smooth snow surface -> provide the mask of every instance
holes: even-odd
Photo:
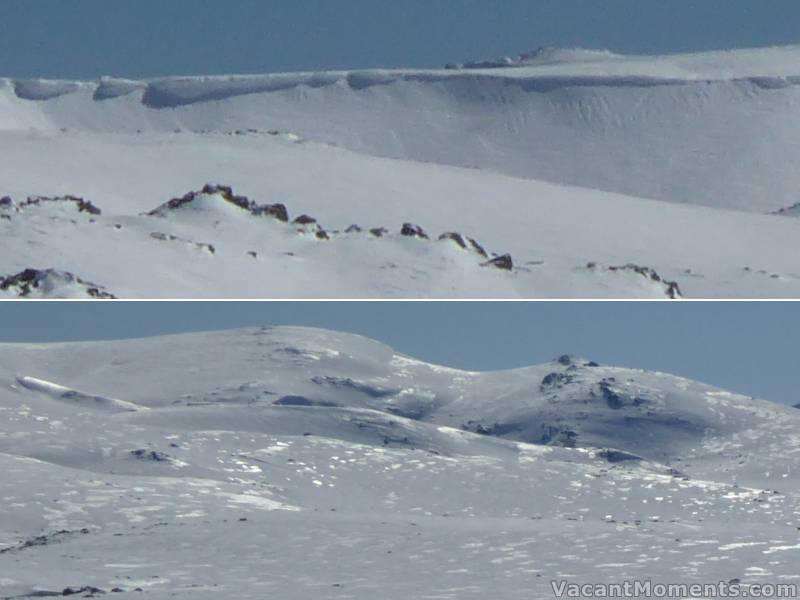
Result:
[[[796,205],[800,187],[799,46],[658,57],[621,56],[602,51],[546,49],[473,68],[170,78],[140,81],[107,78],[94,82],[0,80],[0,192],[20,205],[27,196],[77,194],[104,211],[93,224],[11,214],[0,206],[1,276],[27,269],[56,269],[91,281],[119,297],[665,297],[664,287],[606,269],[630,264],[653,269],[688,297],[800,297],[800,223],[772,214]],[[305,244],[241,225],[230,215],[170,225],[167,231],[150,228],[136,216],[210,182],[225,184],[263,204],[285,203],[292,215],[311,214],[330,230],[383,227],[396,234],[407,221],[432,234],[455,232],[477,239],[491,253],[512,255],[515,271],[488,274],[473,261],[438,246],[334,240],[329,245]],[[152,242],[149,233],[172,235],[191,242],[186,248]],[[189,249],[193,243],[212,244],[218,251],[212,261]],[[109,233],[113,224],[124,225],[119,236]]]
[[[800,500],[800,413],[794,408],[749,398],[662,373],[608,367],[568,356],[531,368],[489,373],[466,372],[417,361],[377,342],[353,335],[312,329],[282,327],[203,333],[116,342],[0,345],[0,597],[9,598],[91,587],[133,598],[384,598],[521,599],[550,597],[550,581],[619,582],[628,579],[679,582],[797,583]],[[110,411],[106,398],[121,398],[136,411]]]

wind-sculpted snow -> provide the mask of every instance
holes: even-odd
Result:
[[[288,297],[663,298],[681,295],[690,298],[792,298],[800,296],[800,224],[793,218],[800,178],[793,145],[800,129],[795,103],[797,48],[664,57],[626,57],[544,52],[529,65],[510,68],[169,78],[139,82],[109,78],[69,87],[62,82],[0,82],[0,274],[8,276],[31,269],[63,271],[102,285],[119,297]],[[183,197],[205,181],[220,181],[234,188],[227,203],[216,202],[228,192]],[[83,200],[104,213],[77,212],[75,202],[25,202],[34,197]],[[37,101],[18,97],[18,87],[29,96],[61,95]],[[401,234],[419,226],[429,239]],[[294,228],[271,222],[283,212]]]
[[[139,81],[104,78],[96,82],[6,80],[0,91],[0,132],[52,133],[65,129],[89,133],[137,133],[145,137],[179,130],[208,134],[238,130],[289,131],[307,140],[330,144],[372,155],[481,169],[515,176],[681,203],[771,213],[796,201],[800,168],[792,145],[800,130],[800,119],[792,108],[800,92],[799,47],[649,57],[617,55],[602,51],[543,49],[511,59],[474,64],[465,69],[399,70],[179,77]]]
[[[550,580],[614,582],[630,579],[684,582],[790,583],[796,581],[800,412],[793,408],[747,398],[670,375],[610,367],[568,356],[534,367],[491,373],[468,372],[417,361],[375,341],[348,334],[304,328],[263,328],[110,342],[0,345],[0,598],[59,595],[67,590],[147,597],[242,598],[477,598],[520,599],[550,595]],[[117,412],[111,397],[137,409]],[[541,439],[545,430],[573,433]]]

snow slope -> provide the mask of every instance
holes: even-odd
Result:
[[[279,275],[296,270],[281,245],[264,239],[260,249],[199,225],[170,234],[219,249],[214,266],[122,235],[109,239],[106,231],[80,232],[87,244],[74,240],[67,225],[0,218],[4,247],[0,275],[12,275],[28,268],[69,273],[121,297],[290,296],[663,297],[663,289],[638,280],[618,282],[604,269],[631,264],[655,269],[663,279],[677,282],[688,297],[798,297],[800,290],[796,261],[800,223],[772,214],[797,204],[798,175],[797,46],[661,57],[625,57],[604,52],[543,49],[516,60],[494,62],[500,67],[174,78],[140,81],[105,78],[96,82],[0,80],[0,192],[20,204],[29,196],[76,194],[104,210],[98,223],[118,224],[210,182],[223,183],[261,203],[285,203],[292,215],[311,214],[331,231],[355,224],[397,231],[408,221],[436,234],[453,231],[473,237],[498,254],[510,253],[520,268],[507,280],[488,278],[437,250],[420,259],[388,246],[343,248],[339,241],[306,260],[307,277]],[[251,252],[272,257],[266,266],[241,258]],[[387,265],[395,264],[407,273],[383,281]],[[601,275],[585,272],[588,263],[599,263]],[[220,264],[227,253],[238,259]],[[282,283],[267,287],[264,278]]]
[[[490,373],[466,372],[418,361],[377,342],[349,334],[302,328],[281,327],[204,333],[115,342],[0,345],[0,461],[5,476],[0,480],[0,598],[89,586],[134,597],[325,598],[525,598],[550,596],[550,580],[610,582],[633,578],[669,582],[797,583],[800,441],[797,409],[741,396],[670,375],[602,366],[569,356],[529,368]],[[92,404],[64,402],[62,391],[80,389],[99,398],[125,398],[137,411],[114,412]]]

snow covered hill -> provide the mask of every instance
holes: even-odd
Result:
[[[0,194],[20,206],[29,197],[75,195],[102,209],[101,226],[141,222],[133,217],[215,181],[263,204],[285,204],[293,215],[312,214],[330,230],[344,230],[352,224],[398,232],[407,221],[437,235],[452,232],[475,238],[500,256],[510,252],[517,269],[500,280],[441,250],[399,250],[390,243],[366,247],[338,242],[307,252],[262,236],[259,248],[223,234],[232,224],[210,232],[202,223],[176,231],[143,230],[144,236],[131,238],[129,229],[110,239],[104,227],[74,230],[57,219],[34,223],[0,210],[3,248],[0,277],[28,270],[64,272],[120,297],[310,296],[539,297],[665,297],[663,287],[635,278],[610,276],[607,268],[631,265],[655,270],[663,280],[676,282],[687,297],[797,297],[800,293],[797,263],[800,222],[779,217],[793,214],[800,188],[797,47],[658,57],[629,57],[594,51],[546,49],[474,68],[171,78],[142,81],[109,79],[92,82],[0,80]],[[145,241],[150,233],[170,235],[219,250],[214,261]],[[263,265],[247,259],[249,251],[268,258]]]
[[[467,372],[421,362],[374,341],[348,334],[302,328],[282,327],[203,333],[114,342],[0,345],[0,495],[0,598],[95,588],[133,597],[326,598],[524,598],[549,596],[551,580],[612,582],[633,578],[691,582],[796,583],[800,502],[800,414],[795,408],[752,399],[666,374],[610,367],[567,356],[536,367],[489,373]]]

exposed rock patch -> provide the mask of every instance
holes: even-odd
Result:
[[[630,272],[635,273],[653,282],[664,285],[665,290],[665,294],[668,298],[673,299],[683,298],[679,285],[676,281],[669,281],[665,280],[652,268],[630,263],[622,266],[609,266],[606,270],[610,272]],[[599,266],[594,262],[587,263],[587,269],[592,270],[596,270]]]
[[[26,201],[19,205],[19,209],[24,209],[28,207],[45,205],[49,203],[73,203],[79,212],[94,215],[101,215],[102,211],[91,202],[79,197],[70,195],[65,196],[48,197],[42,196],[34,196],[28,197]]]
[[[76,287],[81,288],[85,295],[91,298],[106,299],[115,299],[116,297],[108,292],[101,286],[83,280],[72,273],[50,269],[42,270],[28,268],[16,274],[0,278],[0,291],[9,292],[20,297],[28,297],[37,291],[43,295],[56,297],[61,289],[69,287]]]
[[[169,211],[174,211],[191,204],[204,195],[219,195],[227,202],[255,216],[270,216],[282,222],[289,222],[289,214],[284,204],[260,205],[246,197],[234,194],[232,187],[207,183],[202,190],[190,192],[181,197],[172,199],[146,214],[150,216],[164,216]]]
[[[482,266],[489,266],[494,267],[501,270],[512,271],[514,266],[512,257],[508,254],[503,254],[505,255],[498,256],[482,264]]]
[[[410,223],[404,223],[401,230],[401,235],[408,237],[414,237],[427,240],[429,237],[424,230],[420,226]]]
[[[130,451],[131,455],[138,460],[156,462],[169,462],[170,460],[169,456],[164,453],[156,451],[143,449],[138,449]]]

